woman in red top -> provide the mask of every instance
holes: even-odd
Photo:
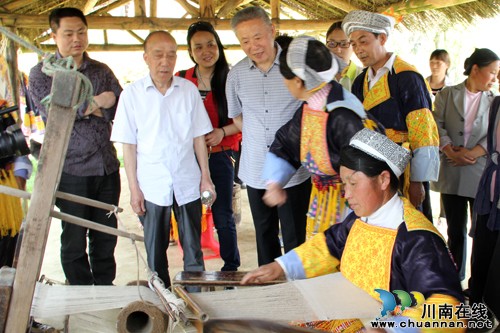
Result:
[[[197,85],[203,100],[214,130],[205,137],[206,142],[209,153],[209,165],[211,177],[217,191],[217,198],[212,207],[212,213],[219,240],[221,258],[225,261],[221,271],[236,271],[240,264],[240,257],[238,248],[235,222],[233,216],[232,203],[233,181],[234,177],[233,152],[239,150],[240,132],[228,116],[225,88],[227,75],[230,69],[224,54],[224,48],[217,33],[211,24],[207,22],[200,21],[193,24],[188,28],[187,41],[189,54],[196,66],[184,71],[180,71],[177,75],[185,78]]]

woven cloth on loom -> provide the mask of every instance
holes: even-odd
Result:
[[[260,287],[247,287],[234,290],[189,294],[194,300],[208,315],[212,319],[260,319],[286,323],[291,322],[307,322],[321,320],[356,318],[371,320],[380,315],[381,306],[379,302],[344,278],[340,272],[315,278],[294,281],[276,285]]]
[[[135,301],[142,299],[157,306],[161,306],[160,300],[156,294],[148,288],[143,286],[87,286],[61,285],[48,285],[37,282],[35,293],[31,310],[31,316],[41,318],[48,318],[65,315],[112,309],[121,308]]]

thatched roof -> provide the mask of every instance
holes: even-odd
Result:
[[[500,0],[325,0],[197,0],[174,0],[185,9],[184,15],[175,17],[167,12],[157,12],[158,5],[164,0],[2,0],[0,4],[0,25],[12,27],[15,32],[36,45],[47,39],[47,14],[56,7],[69,6],[78,7],[88,15],[89,27],[93,29],[124,29],[133,34],[132,30],[164,29],[169,30],[185,30],[189,24],[201,18],[212,21],[219,30],[228,30],[230,19],[236,11],[251,5],[258,5],[268,10],[279,30],[292,30],[325,31],[332,22],[340,20],[351,10],[358,9],[389,13],[400,20],[400,25],[411,30],[425,30],[431,27],[445,27],[458,23],[468,24],[480,18],[489,18],[500,14]],[[111,16],[108,12],[126,5],[128,16]],[[109,41],[109,44],[117,44],[119,41]],[[139,43],[141,37],[135,36]]]

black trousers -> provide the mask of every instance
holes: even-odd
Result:
[[[471,260],[471,278],[469,279],[470,299],[470,304],[485,302],[498,319],[500,317],[500,270],[499,266],[500,258],[500,243],[498,239],[500,232],[491,230],[486,227],[489,215],[478,215],[475,229],[473,237],[473,242]]]
[[[116,264],[114,256],[114,251],[117,241],[117,237],[62,221],[61,241],[61,262],[66,278],[71,285],[111,285],[116,275]],[[59,187],[60,191],[77,195],[114,205],[118,205],[121,188],[119,171],[109,175],[81,177],[62,173]],[[69,214],[111,227],[116,228],[117,222],[114,215],[107,216],[107,211],[57,198],[56,203],[61,212]],[[89,251],[87,256],[87,234]]]
[[[13,237],[9,236],[11,235],[5,235],[7,236],[0,237],[0,267],[7,266],[12,267],[14,257],[16,248],[17,239],[19,234],[17,234]]]
[[[171,282],[168,270],[168,265],[167,250],[169,245],[170,229],[170,225],[172,206],[160,206],[145,200],[145,205],[146,211],[145,215],[139,218],[144,227],[144,234],[148,265],[151,269],[157,273],[159,278],[164,282],[166,288],[171,287]],[[204,267],[203,254],[201,250],[201,226],[202,208],[200,199],[199,199],[178,207],[174,197],[173,211],[178,225],[179,238],[184,254],[184,271],[203,271]],[[187,288],[190,292],[196,290]]]
[[[266,189],[257,189],[247,186],[248,197],[256,234],[256,240],[259,266],[273,262],[274,259],[282,255],[279,239],[279,227],[280,223],[283,240],[285,253],[291,250],[301,244],[305,241],[307,213],[311,189],[311,181],[309,179],[300,184],[286,189],[287,195],[287,200],[285,204],[279,207],[270,207],[265,204],[262,199]]]
[[[442,200],[447,222],[448,246],[459,271],[459,276],[461,280],[465,279],[465,275],[467,252],[467,219],[468,221],[467,209],[469,208],[470,217],[471,216],[474,202],[473,198],[458,196],[459,195],[441,194],[441,198]]]

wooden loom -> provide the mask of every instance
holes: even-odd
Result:
[[[50,225],[51,218],[55,217],[76,224],[118,236],[123,236],[135,240],[143,241],[143,237],[52,210],[56,197],[112,211],[121,211],[119,208],[92,200],[56,191],[60,178],[75,117],[73,106],[77,104],[80,94],[82,80],[76,71],[59,71],[54,74],[52,86],[52,96],[46,133],[38,165],[38,171],[35,178],[35,190],[31,196],[26,192],[5,187],[0,189],[4,193],[24,198],[31,198],[31,203],[28,211],[16,269],[1,270],[0,275],[0,325],[0,332],[24,332],[29,323],[30,311],[36,284],[41,268]]]

